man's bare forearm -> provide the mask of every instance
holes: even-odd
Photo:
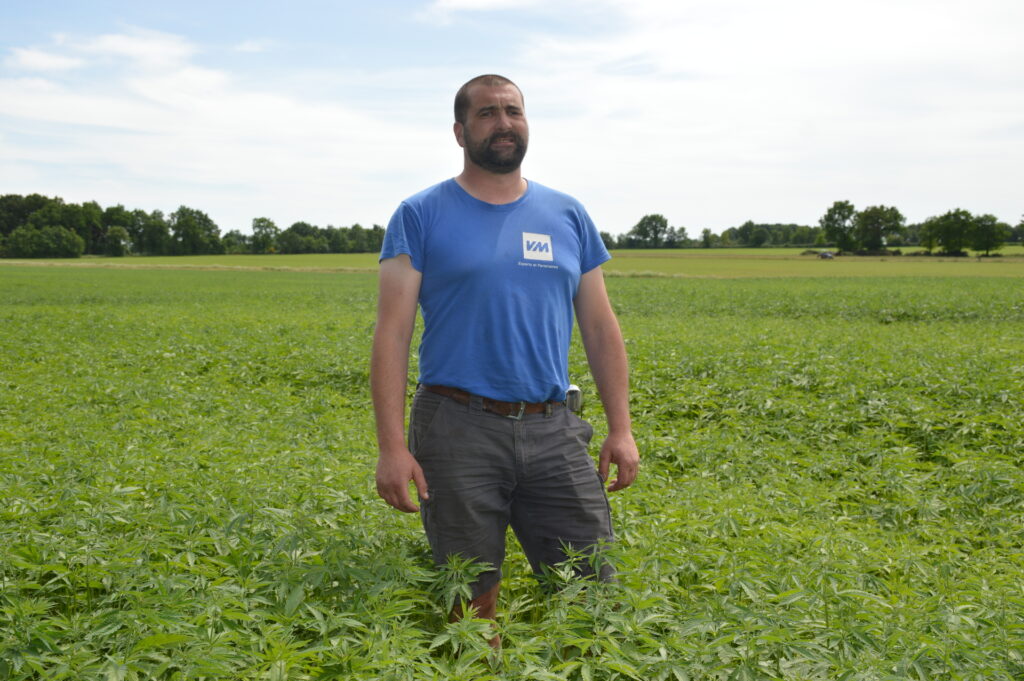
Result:
[[[600,269],[594,269],[582,277],[576,301],[576,310],[581,336],[590,368],[604,408],[609,430],[608,436],[602,445],[598,462],[598,471],[603,480],[608,480],[610,467],[615,464],[618,474],[608,487],[609,491],[616,491],[630,486],[636,478],[639,464],[639,452],[632,434],[629,407],[629,380],[628,363],[622,333],[609,301]]]
[[[379,453],[376,472],[377,492],[388,504],[404,512],[415,512],[418,508],[409,495],[409,481],[415,482],[418,494],[425,500],[428,496],[427,484],[421,469],[406,446],[404,430],[405,398],[411,338],[415,321],[420,275],[413,268],[407,254],[381,261],[377,324],[374,335],[370,371],[370,381],[376,421]]]
[[[378,329],[375,335],[371,362],[370,383],[376,421],[378,444],[381,454],[405,447],[404,430],[405,397],[407,385],[409,341],[400,337],[392,336]]]
[[[623,339],[617,323],[613,317],[585,336],[584,345],[591,371],[605,412],[610,434],[627,433],[631,432],[631,420],[629,408],[629,379],[628,362]]]

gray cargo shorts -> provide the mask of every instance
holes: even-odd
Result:
[[[491,565],[473,585],[473,598],[487,592],[500,581],[507,528],[511,525],[535,573],[567,560],[566,549],[592,557],[575,565],[580,576],[593,576],[600,557],[593,554],[600,545],[614,540],[606,489],[587,450],[594,431],[590,425],[562,405],[554,405],[550,413],[531,414],[517,420],[483,410],[480,398],[473,398],[468,406],[420,388],[412,401],[409,431],[409,448],[424,471],[430,499],[420,499],[421,517],[436,565],[444,565],[451,554]],[[612,577],[611,565],[599,563],[599,578],[606,581]]]

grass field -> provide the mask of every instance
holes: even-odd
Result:
[[[446,607],[465,581],[465,568],[432,569],[417,518],[392,511],[376,497],[372,480],[375,454],[366,371],[375,304],[375,273],[334,271],[356,258],[300,256],[289,266],[314,270],[207,269],[215,258],[190,263],[197,269],[152,269],[0,266],[0,678],[35,679],[1021,679],[1024,670],[1024,276],[1014,262],[874,263],[876,274],[828,269],[814,277],[712,272],[695,277],[608,277],[632,359],[633,411],[644,464],[636,486],[612,496],[619,584],[546,593],[531,579],[522,553],[511,543],[499,624],[505,646],[491,661],[485,622],[445,623]],[[580,348],[573,346],[572,377],[594,396]],[[599,409],[586,411],[602,432]],[[843,265],[807,259],[807,267]]]
[[[1024,277],[1024,246],[1006,246],[995,258],[883,257],[848,256],[825,262],[812,255],[801,255],[803,249],[782,248],[738,249],[618,250],[604,268],[611,274],[633,276],[664,276],[710,278],[817,277],[943,277],[949,276]],[[9,264],[89,267],[272,270],[333,272],[376,271],[377,253],[361,254],[245,255],[105,258],[89,257],[78,260],[5,261]]]

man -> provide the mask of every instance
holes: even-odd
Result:
[[[379,306],[371,364],[371,382],[378,436],[377,490],[397,510],[420,513],[437,564],[454,554],[490,565],[474,584],[470,606],[480,617],[495,618],[507,526],[512,526],[535,572],[566,559],[565,548],[588,552],[613,538],[605,488],[611,463],[618,469],[609,492],[628,487],[636,477],[639,459],[628,412],[628,368],[621,332],[607,297],[600,265],[610,257],[588,215],[576,200],[523,178],[519,168],[528,144],[528,128],[521,90],[504,76],[486,75],[471,79],[456,94],[454,135],[465,156],[461,174],[405,200],[389,222],[381,254]],[[574,314],[610,429],[601,449],[597,471],[587,451],[593,429],[565,407],[569,347]],[[408,359],[418,304],[423,312],[424,329],[419,350],[420,384],[411,407],[408,447],[403,429]],[[410,499],[409,482],[414,482],[422,509]],[[462,616],[461,604],[451,615]]]

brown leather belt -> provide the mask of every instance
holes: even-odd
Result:
[[[550,413],[552,406],[564,403],[559,401],[537,402],[512,402],[497,400],[485,397],[481,397],[483,409],[490,412],[513,419],[520,419],[524,415],[540,413]],[[464,405],[469,405],[472,397],[471,393],[454,387],[434,385],[422,385],[424,390],[444,396]]]

